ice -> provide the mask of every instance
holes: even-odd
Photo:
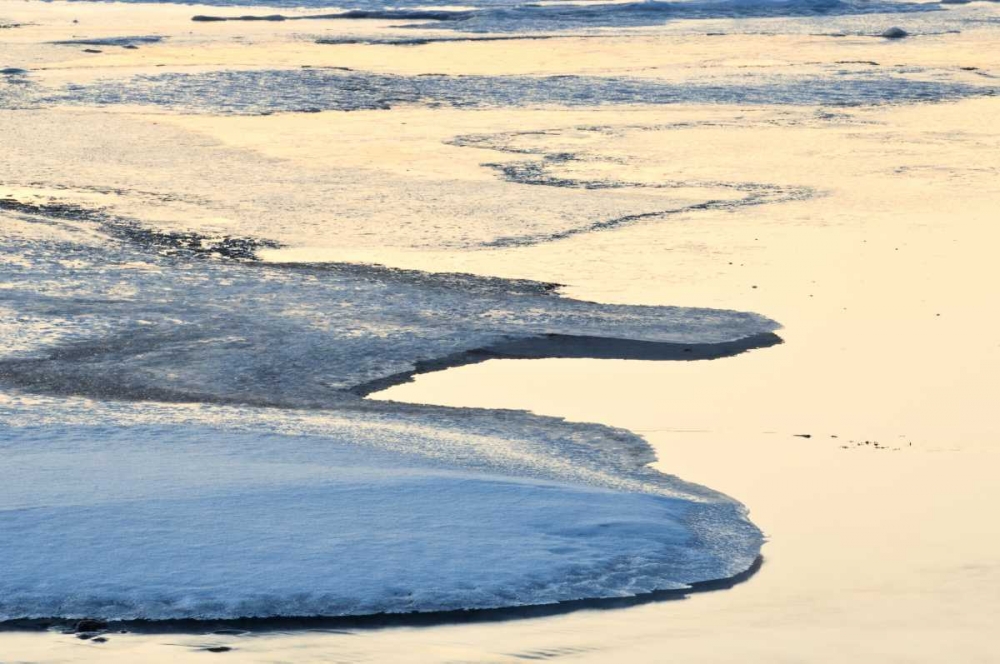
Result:
[[[768,343],[777,324],[762,316],[741,312],[686,308],[601,305],[557,297],[549,285],[456,275],[436,275],[353,265],[271,265],[239,260],[215,260],[218,245],[189,234],[144,233],[122,220],[87,221],[83,211],[76,222],[89,232],[105,232],[106,244],[94,246],[92,235],[75,228],[60,243],[42,239],[6,242],[0,252],[31,260],[7,263],[0,303],[20,319],[17,343],[0,352],[0,383],[42,392],[109,398],[203,401],[296,407],[325,407],[414,372],[421,363],[461,364],[485,358],[471,352],[525,340],[551,340],[552,336],[621,339],[690,348],[737,343],[732,352]],[[39,215],[67,215],[65,207],[23,208]],[[25,347],[25,339],[37,335],[36,348]],[[55,332],[67,341],[53,345]]]
[[[447,23],[444,27],[473,32],[493,32],[578,29],[604,27],[632,27],[655,26],[678,20],[833,17],[878,14],[913,13],[933,11],[939,8],[932,3],[894,2],[875,2],[847,0],[710,0],[706,2],[692,1],[666,2],[651,1],[610,4],[548,5],[517,4],[507,7],[493,7],[472,13],[467,19]]]
[[[165,0],[172,3],[224,7],[249,7],[330,8],[344,11],[343,18],[388,19],[424,18],[432,20],[458,20],[476,23],[478,19],[484,19],[492,25],[507,20],[521,28],[534,21],[556,24],[562,27],[658,25],[674,18],[688,18],[808,16],[936,11],[941,7],[934,2],[843,0],[690,0],[611,3],[591,2],[539,4],[522,2],[518,0],[472,0],[458,4],[450,0],[425,0],[409,3],[399,3],[376,0],[240,0],[201,0],[197,2],[181,0]],[[430,7],[442,7],[441,11],[425,11]],[[339,15],[331,12],[322,14],[326,17]],[[149,0],[122,0],[126,2],[140,2]]]
[[[107,37],[101,38],[83,38],[51,42],[56,45],[71,46],[111,46],[132,47],[138,44],[154,44],[163,41],[164,37],[153,35],[146,35],[142,36]]]
[[[409,76],[325,69],[214,71],[200,74],[168,73],[70,86],[55,94],[39,90],[31,97],[23,89],[0,102],[12,107],[64,105],[134,105],[160,107],[191,113],[254,115],[281,112],[376,110],[405,105],[444,105],[458,108],[533,107],[555,104],[574,107],[645,104],[765,104],[850,106],[944,100],[972,96],[997,94],[996,86],[942,81],[883,71],[827,76],[797,75],[773,75],[748,82],[736,80],[673,82],[617,77],[561,76],[459,76],[437,75]]]
[[[349,420],[319,436],[283,436],[191,426],[0,427],[0,445],[8,467],[17,469],[0,488],[0,532],[4,533],[4,568],[0,580],[0,619],[60,616],[114,619],[220,618],[301,615],[344,615],[515,606],[587,598],[628,596],[736,574],[753,564],[761,538],[738,504],[705,491],[690,493],[669,478],[637,480],[637,491],[610,490],[595,483],[559,481],[536,466],[533,477],[500,468],[488,472],[453,458],[446,463],[411,452],[373,450],[364,439],[379,437],[441,445],[450,436],[476,437],[467,426],[415,428]],[[593,425],[576,431],[580,443],[597,442],[609,432]],[[543,424],[530,442],[545,446],[547,428]],[[514,426],[507,433],[515,447],[523,434]]]
[[[396,21],[403,27],[445,29],[480,34],[519,33],[525,36],[543,31],[557,33],[650,27],[670,24],[673,29],[688,21],[695,31],[704,30],[703,21],[727,21],[727,29],[736,32],[814,32],[854,32],[860,27],[880,20],[891,21],[902,15],[909,21],[924,22],[923,16],[934,15],[933,21],[939,27],[949,21],[944,5],[957,3],[856,0],[699,0],[620,2],[531,3],[514,0],[474,0],[459,4],[446,0],[402,4],[369,0],[260,0],[236,3],[240,6],[258,5],[264,8],[297,8],[297,12],[275,13],[263,9],[241,15],[223,14],[199,14],[193,17],[196,21],[296,21],[373,20]],[[233,6],[226,0],[210,0],[194,4],[223,7]],[[310,8],[324,11],[308,12]]]
[[[467,158],[470,177],[441,174],[417,179],[368,165],[346,162],[322,152],[296,162],[296,169],[283,168],[281,162],[254,152],[202,140],[198,135],[117,115],[81,111],[69,127],[58,109],[28,113],[0,111],[5,129],[4,159],[0,161],[0,199],[9,194],[27,201],[63,202],[137,219],[165,230],[188,229],[203,235],[261,235],[294,246],[329,246],[335,237],[337,246],[443,250],[551,242],[576,234],[640,223],[667,223],[679,213],[726,206],[730,208],[804,199],[814,193],[789,181],[754,181],[749,173],[733,173],[726,178],[697,176],[675,167],[652,182],[615,156],[615,128],[597,127],[551,129],[543,135],[553,146],[532,145],[534,163],[510,163],[503,136],[455,137],[447,132],[427,146],[432,151],[439,140],[447,157]],[[843,120],[818,120],[812,113],[794,116],[797,122],[829,124]],[[221,179],[240,181],[240,187],[210,186]],[[46,172],[45,185],[26,174],[38,171]],[[96,149],[107,157],[98,163],[90,158]]]
[[[567,354],[677,359],[716,357],[778,342],[775,322],[756,314],[706,309],[602,305],[560,297],[549,284],[349,265],[270,265],[253,260],[264,240],[156,231],[92,208],[4,200],[0,341],[0,452],[8,472],[0,488],[0,517],[4,562],[0,578],[0,620],[53,616],[115,619],[230,618],[245,616],[339,615],[502,607],[647,593],[740,574],[756,560],[763,537],[739,502],[650,469],[653,454],[642,439],[625,431],[518,412],[440,408],[365,401],[361,395],[424,370],[481,360],[493,354],[532,356]]]
[[[208,0],[158,0],[173,4],[189,4],[219,8],[238,7],[247,8],[243,14],[223,13],[200,13],[192,17],[195,21],[321,21],[370,20],[395,21],[402,27],[443,29],[482,34],[514,33],[524,35],[542,32],[559,34],[630,29],[669,25],[673,31],[687,23],[695,33],[703,33],[707,21],[723,23],[726,32],[745,33],[866,34],[875,35],[901,19],[919,24],[921,33],[957,26],[961,15],[951,10],[973,4],[967,0],[921,1],[895,0],[680,0],[674,1],[533,3],[516,0],[473,0],[457,4],[449,0],[431,0],[407,3],[389,2],[382,0]],[[121,0],[125,2],[146,2],[150,0]],[[280,13],[283,8],[298,10]]]
[[[754,565],[763,539],[742,505],[727,497],[652,470],[653,453],[641,437],[622,430],[519,412],[445,408],[368,401],[363,396],[418,373],[496,357],[597,357],[684,360],[717,358],[779,343],[777,322],[753,313],[680,307],[608,305],[560,297],[554,284],[343,264],[268,264],[257,260],[258,250],[308,236],[308,223],[324,225],[319,236],[445,248],[544,243],[679,210],[799,200],[814,193],[791,183],[665,180],[654,183],[604,173],[601,155],[531,153],[532,160],[481,165],[487,174],[456,196],[455,181],[411,181],[351,168],[295,167],[166,127],[74,108],[74,122],[46,122],[63,107],[127,103],[212,114],[385,107],[401,104],[482,107],[656,103],[825,100],[852,104],[985,93],[982,88],[899,77],[844,78],[835,85],[792,76],[755,83],[680,84],[599,77],[400,76],[329,70],[222,71],[110,79],[52,91],[41,71],[16,71],[0,79],[1,103],[32,113],[6,111],[0,249],[0,454],[7,472],[0,486],[0,620],[38,617],[144,619],[343,615],[504,607],[641,594],[733,577]],[[377,226],[386,191],[413,202],[409,218],[391,212],[391,232]],[[211,190],[222,172],[237,173],[241,184],[231,192]],[[112,45],[156,44],[154,37],[99,38]],[[238,218],[216,234],[206,219]],[[524,218],[510,215],[513,200]]]

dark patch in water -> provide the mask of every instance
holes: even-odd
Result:
[[[406,10],[387,6],[373,9],[371,3],[358,0],[345,0],[341,2],[301,2],[294,0],[270,0],[244,3],[271,6],[335,6],[349,9],[343,12],[303,16],[274,14],[232,17],[201,15],[193,18],[199,21],[252,20],[342,20],[346,19],[407,20],[439,20],[452,29],[473,32],[519,32],[581,28],[656,26],[675,20],[762,18],[783,17],[801,18],[889,13],[893,14],[935,11],[942,9],[938,5],[913,2],[876,2],[861,0],[771,0],[767,2],[721,1],[684,1],[678,2],[654,1],[588,5],[547,5],[484,0],[474,0],[472,9],[459,11],[443,9]],[[428,6],[452,4],[444,0],[429,0]],[[229,3],[209,0],[202,4],[225,5]]]
[[[372,45],[417,46],[438,43],[461,42],[531,41],[535,41],[566,38],[566,35],[510,35],[508,36],[489,36],[475,37],[471,36],[465,37],[461,36],[449,37],[416,37],[412,38],[398,37],[380,37],[364,38],[344,37],[318,38],[315,43],[325,45],[353,45],[357,44]],[[574,40],[588,38],[588,36],[573,36]]]
[[[571,359],[609,359],[655,361],[690,361],[711,360],[738,355],[752,350],[765,348],[784,343],[775,333],[762,333],[731,342],[692,344],[634,341],[634,340],[552,334],[534,338],[505,342],[433,360],[417,362],[414,370],[356,386],[351,391],[360,396],[366,396],[399,385],[412,382],[416,375],[480,363],[493,359],[537,359],[548,358]]]
[[[77,632],[93,632],[107,629],[108,625],[106,621],[93,619],[84,619],[79,621],[75,624],[73,629]]]
[[[631,188],[655,189],[708,188],[731,189],[748,193],[741,198],[711,200],[658,211],[626,215],[596,222],[589,225],[557,232],[532,236],[515,236],[498,238],[483,244],[489,247],[523,246],[564,239],[580,234],[616,228],[643,220],[698,211],[728,209],[783,202],[806,200],[816,195],[812,189],[805,187],[793,187],[747,182],[687,181],[633,182],[617,180],[584,180],[556,176],[549,173],[548,168],[554,162],[565,161],[565,157],[559,158],[546,157],[541,160],[498,164],[483,164],[498,171],[505,181],[529,185],[589,189],[593,190]]]
[[[650,219],[698,211],[736,208],[810,199],[818,194],[813,189],[806,187],[785,186],[764,183],[690,180],[663,180],[651,182],[639,182],[616,179],[584,179],[561,176],[554,173],[553,168],[568,162],[594,161],[616,162],[615,159],[581,155],[570,152],[550,152],[538,147],[526,147],[515,145],[518,138],[532,136],[560,136],[559,129],[479,135],[463,135],[450,140],[448,144],[463,147],[474,147],[508,153],[540,155],[540,159],[515,162],[487,163],[482,165],[496,170],[505,181],[525,185],[596,190],[628,188],[662,190],[689,188],[727,189],[745,193],[741,198],[711,200],[655,211],[620,216],[552,233],[501,237],[482,244],[487,247],[524,246],[559,240],[585,233],[607,230]],[[631,130],[677,129],[703,123],[681,123],[659,127],[572,127],[571,131],[613,134]]]
[[[709,200],[664,210],[626,215],[596,222],[589,225],[553,233],[533,236],[517,236],[503,237],[487,242],[483,246],[494,247],[523,246],[564,239],[581,234],[612,229],[649,219],[707,210],[730,210],[738,208],[783,202],[806,200],[816,195],[812,189],[805,187],[789,187],[752,183],[700,182],[636,183],[616,181],[590,181],[548,177],[539,168],[525,173],[515,171],[521,165],[515,165],[513,171],[505,165],[501,170],[508,181],[534,185],[595,189],[631,187],[642,188],[717,187],[751,192],[738,199],[725,199]],[[532,167],[537,166],[540,162],[533,162]]]
[[[242,260],[256,260],[257,250],[264,248],[279,248],[279,244],[269,240],[228,236],[210,237],[195,232],[157,231],[144,227],[137,222],[131,223],[119,222],[113,229],[115,235],[139,245],[153,248],[163,255],[185,255],[201,258],[213,257]]]
[[[213,237],[193,232],[159,231],[145,227],[137,221],[113,216],[103,211],[65,203],[50,203],[44,204],[26,203],[10,198],[0,198],[0,210],[60,220],[96,222],[111,236],[151,249],[164,256],[184,256],[198,258],[222,258],[248,261],[256,260],[256,251],[265,248],[279,248],[279,244],[269,240],[228,236]]]
[[[606,27],[636,27],[661,25],[674,20],[777,18],[798,18],[935,11],[941,9],[935,5],[909,2],[871,2],[852,0],[772,0],[765,2],[690,1],[669,2],[653,1],[616,4],[577,5],[535,5],[529,4],[489,8],[476,12],[464,22],[452,24],[453,29],[478,32],[526,31],[537,30]]]
[[[351,11],[325,14],[297,16],[288,16],[280,14],[262,15],[248,15],[229,17],[224,16],[202,15],[193,16],[191,20],[197,22],[259,21],[269,21],[273,22],[311,20],[415,20],[458,21],[467,19],[472,13],[465,11],[402,10],[349,10]]]
[[[725,199],[709,200],[669,209],[625,215],[595,222],[584,226],[547,234],[501,237],[485,243],[481,246],[492,248],[526,246],[557,241],[583,234],[611,230],[643,221],[688,213],[715,210],[728,210],[771,203],[798,200],[805,200],[813,195],[810,190],[805,190],[801,196],[790,195],[781,199],[776,199],[754,194],[735,200]]]
[[[235,17],[226,17],[202,15],[195,15],[191,20],[195,22],[215,22],[238,21],[273,21],[275,22],[288,20],[284,15],[251,15]]]
[[[117,46],[126,48],[135,46],[138,44],[146,44],[159,43],[165,39],[161,36],[126,36],[122,37],[89,38],[48,42],[54,45],[60,45],[73,46],[77,45],[94,46]]]
[[[24,214],[35,215],[55,219],[73,221],[79,221],[102,222],[108,219],[108,215],[103,212],[68,203],[53,203],[43,204],[27,203],[11,198],[0,198],[0,210]]]
[[[888,28],[879,35],[883,38],[893,40],[902,39],[908,37],[909,33],[901,28],[897,27]]]

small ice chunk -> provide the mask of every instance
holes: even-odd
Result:
[[[886,39],[902,39],[908,37],[910,34],[901,28],[897,27],[892,27],[882,32],[880,36]]]

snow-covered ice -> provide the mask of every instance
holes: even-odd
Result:
[[[294,407],[327,407],[366,391],[368,385],[414,372],[419,364],[450,358],[453,365],[472,360],[466,353],[526,339],[560,336],[589,337],[699,346],[746,341],[746,348],[764,344],[777,325],[756,314],[705,309],[602,305],[557,297],[549,285],[458,275],[437,275],[350,265],[271,265],[245,261],[204,259],[215,252],[209,239],[185,240],[169,234],[141,233],[119,220],[93,221],[84,211],[28,207],[25,224],[46,226],[37,215],[60,215],[67,234],[59,240],[8,240],[0,250],[7,256],[0,299],[15,338],[0,355],[0,383],[41,392],[105,398],[199,401]],[[105,243],[94,246],[92,233],[104,234]],[[184,248],[194,242],[199,251]]]
[[[490,444],[474,431],[476,414],[469,414],[474,425],[407,426],[405,417],[370,423],[356,417],[330,423],[324,435],[292,436],[197,426],[3,427],[0,446],[10,473],[0,492],[0,529],[4,534],[4,573],[0,577],[0,618],[97,616],[115,619],[214,618],[293,615],[342,615],[515,606],[587,598],[625,596],[733,575],[751,566],[761,539],[738,504],[705,491],[687,491],[682,483],[633,469],[632,490],[606,489],[598,478],[570,483],[539,461],[530,476],[497,462],[492,470],[474,462],[490,459]],[[402,451],[428,445],[447,446],[454,436],[469,448],[446,459]],[[604,444],[616,434],[600,427],[579,427],[575,434],[582,448]],[[555,443],[560,424],[540,420],[531,443],[544,446],[548,428]],[[515,450],[520,436],[515,417],[508,436]],[[396,450],[377,449],[388,438],[398,441]],[[563,462],[575,462],[567,445]]]
[[[998,93],[995,85],[935,80],[933,71],[919,77],[892,72],[857,73],[849,76],[779,75],[750,83],[738,78],[677,83],[625,77],[595,76],[529,76],[431,75],[409,76],[328,69],[264,69],[182,73],[144,74],[121,80],[107,79],[88,85],[69,85],[56,92],[45,89],[33,90],[25,82],[15,87],[0,88],[0,107],[17,108],[47,107],[54,104],[94,106],[129,105],[160,107],[191,113],[254,115],[282,112],[381,110],[407,105],[451,106],[456,108],[537,107],[554,104],[576,107],[639,104],[771,104],[847,106],[944,100]]]
[[[601,343],[640,342],[638,353],[732,353],[775,342],[776,323],[759,315],[722,310],[604,305],[559,297],[548,284],[344,265],[269,265],[252,260],[262,241],[154,231],[97,209],[5,200],[2,284],[0,291],[0,387],[0,450],[6,471],[0,494],[4,565],[0,578],[0,619],[52,616],[145,619],[354,614],[484,608],[624,596],[733,576],[753,565],[762,537],[737,501],[650,470],[651,452],[642,439],[625,431],[514,412],[436,408],[366,401],[361,396],[375,385],[404,379],[419,369],[478,360],[477,349],[528,356],[568,342],[575,353],[601,353]]]

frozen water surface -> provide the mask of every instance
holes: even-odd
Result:
[[[226,0],[206,0],[176,3],[224,7],[252,6],[346,10],[346,18],[380,18],[393,19],[424,18],[456,22],[458,29],[481,31],[514,31],[546,26],[553,28],[636,26],[658,25],[674,19],[785,17],[813,17],[886,13],[899,13],[933,11],[941,9],[937,3],[849,0],[685,0],[670,2],[650,0],[639,2],[570,2],[532,3],[515,0],[475,0],[459,3],[448,0],[432,0],[408,3],[386,2],[375,0],[243,0],[236,2]],[[145,0],[123,0],[127,2],[141,2]],[[427,8],[442,7],[436,12]],[[273,18],[281,15],[262,14]],[[414,15],[424,11],[424,16]]]
[[[774,322],[750,313],[679,308],[600,305],[557,297],[543,284],[453,275],[438,276],[348,265],[278,266],[204,258],[233,252],[233,241],[146,232],[113,218],[94,225],[83,210],[24,206],[25,217],[59,215],[52,223],[73,221],[91,232],[111,233],[109,247],[73,243],[74,227],[65,242],[29,241],[4,243],[8,259],[0,299],[20,321],[21,338],[37,336],[37,347],[3,354],[0,380],[36,390],[104,397],[252,403],[264,405],[320,407],[339,401],[345,393],[416,369],[416,365],[518,340],[551,335],[699,345],[735,342],[774,331]],[[79,338],[51,349],[41,342],[48,332]],[[90,335],[92,330],[116,330],[115,334]],[[36,321],[37,329],[25,333],[29,321]]]
[[[742,508],[722,498],[639,469],[641,443],[621,432],[512,414],[443,412],[439,423],[417,408],[394,411],[391,405],[366,414],[348,412],[321,420],[308,437],[231,431],[243,417],[275,422],[267,413],[232,411],[226,429],[188,425],[3,427],[3,452],[20,473],[2,488],[4,533],[15,534],[6,548],[0,617],[100,615],[111,618],[144,618],[327,615],[521,605],[577,598],[627,595],[735,573],[751,564],[760,536],[743,518]],[[586,473],[588,452],[612,458],[620,447],[619,466]],[[225,420],[227,414],[201,412],[203,419]],[[165,417],[141,408],[130,416]]]
[[[162,124],[154,127],[125,117],[88,113],[68,127],[57,114],[39,113],[8,112],[2,119],[8,131],[5,158],[0,164],[0,178],[13,192],[52,193],[58,201],[93,201],[116,214],[137,217],[166,229],[184,227],[207,235],[234,232],[233,224],[218,221],[238,219],[237,233],[262,235],[293,246],[326,246],[335,235],[337,245],[415,248],[436,250],[539,244],[587,232],[638,223],[654,223],[685,212],[802,200],[817,193],[790,183],[754,181],[741,172],[731,179],[703,179],[676,168],[652,180],[639,163],[624,163],[611,144],[623,128],[595,127],[559,128],[522,137],[544,142],[527,148],[508,144],[505,135],[445,136],[440,147],[459,158],[470,156],[470,170],[459,175],[432,175],[417,179],[366,164],[345,164],[334,151],[331,159],[299,159],[291,169],[285,161],[226,147]],[[240,187],[206,187],[222,175],[240,182]],[[97,163],[89,157],[97,149],[107,157]],[[632,127],[631,132],[656,131],[657,127]],[[49,184],[39,183],[34,173],[45,173]],[[809,117],[791,121],[837,122]],[[518,162],[502,161],[516,155]]]
[[[108,119],[99,107],[124,105],[205,116],[417,108],[579,108],[672,104],[852,106],[941,101],[996,93],[993,80],[934,68],[814,63],[801,70],[726,72],[684,80],[586,75],[410,75],[327,68],[227,68],[116,75],[109,69],[74,85],[19,64],[0,72],[5,139],[0,208],[0,452],[11,471],[0,489],[0,530],[5,537],[0,589],[0,620],[53,616],[146,619],[358,614],[502,607],[632,595],[734,576],[751,568],[763,540],[741,504],[713,491],[655,472],[648,444],[627,431],[516,412],[442,408],[367,401],[363,396],[414,374],[495,357],[607,357],[672,360],[714,359],[777,343],[777,323],[760,315],[726,310],[597,304],[560,297],[552,284],[342,264],[269,264],[257,261],[258,251],[313,233],[350,242],[442,249],[532,245],[681,212],[806,200],[820,193],[788,182],[657,177],[636,164],[582,146],[615,129],[587,125],[539,132],[464,133],[447,144],[493,152],[470,183],[302,163],[296,167],[123,115]],[[941,5],[820,0],[535,5],[481,1],[454,12],[441,0],[412,6],[359,2],[270,2],[264,5],[354,11],[341,19],[385,18],[468,33],[500,34],[639,28],[688,19],[715,21],[734,29],[878,36],[887,20],[904,15],[915,38],[962,23]],[[69,44],[168,49],[174,39],[149,30],[73,38]],[[238,192],[214,191],[203,183],[223,181],[238,174]],[[225,215],[239,222],[216,234],[211,220]],[[71,107],[79,122],[49,122]],[[372,43],[406,44],[398,32]],[[98,137],[102,159],[91,164]]]
[[[667,479],[635,482],[641,490],[610,490],[592,482],[561,482],[539,467],[532,478],[505,468],[466,470],[464,460],[426,458],[412,452],[374,450],[365,438],[396,438],[405,450],[412,438],[445,445],[451,436],[475,439],[475,415],[471,426],[407,428],[402,417],[397,430],[384,423],[342,421],[320,436],[284,436],[196,427],[3,427],[3,452],[19,473],[3,486],[0,523],[9,540],[5,547],[5,572],[0,583],[0,618],[98,616],[117,619],[230,618],[243,616],[336,615],[500,607],[636,594],[739,573],[751,564],[760,542],[759,532],[744,520],[742,508],[722,498],[686,493]],[[578,437],[598,443],[610,433],[594,427],[576,432]],[[544,422],[535,436],[544,444]]]
[[[646,104],[766,104],[846,106],[943,100],[996,93],[997,85],[937,80],[892,72],[831,72],[831,76],[775,75],[744,82],[729,80],[678,83],[616,77],[560,76],[455,76],[435,75],[405,76],[324,69],[218,71],[199,74],[173,73],[137,76],[123,81],[110,80],[88,85],[73,85],[54,95],[40,90],[30,96],[23,90],[5,92],[0,101],[11,107],[61,104],[158,106],[184,112],[234,114],[388,109],[402,105],[420,105],[488,108],[493,107],[558,105],[575,107]]]
[[[369,403],[359,396],[375,385],[402,380],[418,369],[474,361],[494,353],[528,356],[563,352],[685,359],[728,354],[776,342],[774,322],[758,315],[718,310],[600,305],[558,297],[547,284],[341,265],[270,266],[252,260],[261,240],[154,231],[94,209],[5,199],[0,331],[4,338],[0,384],[10,392],[0,406],[0,446],[8,467],[17,469],[0,490],[0,525],[9,538],[0,583],[0,618],[96,616],[113,619],[357,614],[498,607],[630,595],[731,576],[750,567],[762,541],[741,504],[648,469],[651,454],[643,440],[624,431],[515,413]]]
[[[840,33],[878,35],[883,31],[875,28],[879,23],[905,20],[918,26],[911,34],[931,33],[958,26],[962,19],[952,19],[949,10],[966,3],[850,0],[699,0],[620,2],[561,2],[535,3],[512,0],[475,0],[458,4],[448,0],[432,0],[428,2],[398,3],[367,0],[265,0],[233,3],[226,0],[209,0],[192,4],[223,8],[260,6],[239,16],[231,13],[198,14],[196,20],[264,20],[275,21],[324,20],[391,20],[404,27],[448,29],[463,32],[485,34],[585,31],[653,27],[669,24],[674,27],[685,22],[727,21],[727,30],[734,32],[793,33]],[[266,8],[296,9],[285,13],[268,12]]]

